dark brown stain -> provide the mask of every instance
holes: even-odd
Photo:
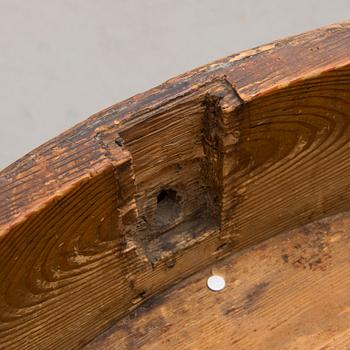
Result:
[[[133,350],[138,349],[143,346],[147,344],[154,336],[157,336],[166,332],[171,328],[171,324],[167,322],[165,318],[161,316],[156,317],[150,320],[150,321],[135,329],[131,329],[129,334],[133,335],[128,337],[128,345],[127,350]]]
[[[165,301],[165,299],[161,294],[145,301],[144,303],[131,312],[125,318],[118,320],[111,320],[106,327],[106,330],[97,338],[91,343],[92,348],[96,344],[107,344],[110,336],[117,333],[123,335],[125,335],[127,350],[133,350],[138,349],[148,341],[147,334],[154,334],[154,329],[157,329],[157,332],[162,333],[169,329],[171,325],[166,320],[164,317],[160,316],[151,320],[141,327],[135,325],[135,321],[143,317],[141,315],[147,314],[152,309],[162,305]],[[90,345],[90,341],[82,340],[81,347],[86,346],[86,349],[88,350]]]
[[[261,282],[248,291],[245,298],[245,302],[243,306],[243,309],[248,310],[252,308],[253,306],[257,301],[265,292],[268,286],[269,286],[269,282]]]
[[[133,311],[129,314],[129,319],[132,320],[138,318],[152,309],[160,306],[164,304],[166,300],[166,299],[163,294],[159,294],[147,300]]]
[[[327,218],[320,221],[311,223],[300,228],[300,234],[297,242],[294,243],[290,248],[283,250],[283,254],[280,256],[285,263],[290,263],[294,268],[307,269],[314,271],[319,270],[323,271],[330,266],[332,257],[331,250],[327,238],[331,233],[331,228]]]
[[[250,312],[255,304],[258,300],[265,293],[268,286],[269,286],[269,282],[262,282],[255,285],[255,286],[248,290],[244,298],[243,303],[237,306],[231,306],[227,308],[223,311],[223,313],[226,317],[228,315],[237,313],[241,311]]]
[[[289,259],[289,258],[288,254],[283,254],[281,257],[284,262],[287,263]]]

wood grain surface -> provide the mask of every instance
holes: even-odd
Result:
[[[298,349],[319,350],[344,350],[350,348],[350,261],[349,257],[350,243],[350,214],[346,213],[312,223],[290,232],[279,235],[251,248],[223,260],[183,281],[166,292],[153,298],[121,320],[107,332],[86,347],[86,350],[102,349],[107,350],[163,350],[226,349],[249,350],[294,350]],[[206,285],[207,279],[213,272],[225,276],[226,288],[219,292],[211,292]]]
[[[344,22],[227,57],[168,81],[160,86],[115,105],[93,116],[38,148],[2,171],[0,175],[0,349],[76,349],[81,348],[119,319],[154,295],[223,257],[275,235],[331,214],[350,209],[350,149],[349,145],[350,83],[350,25]]]

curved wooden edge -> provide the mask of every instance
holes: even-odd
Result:
[[[169,81],[158,87],[120,103],[90,118],[33,151],[0,173],[0,215],[0,348],[79,348],[105,329],[112,321],[122,316],[159,291],[225,255],[312,220],[350,208],[349,116],[350,86],[349,68],[350,58],[350,25],[345,23],[324,28],[225,58]]]
[[[11,223],[24,220],[32,212],[34,207],[42,205],[62,193],[65,187],[79,181],[77,177],[86,175],[86,170],[94,166],[93,159],[97,158],[94,139],[101,129],[117,132],[124,123],[136,123],[145,112],[156,109],[179,97],[195,92],[202,86],[216,78],[226,79],[235,89],[240,98],[245,102],[286,87],[294,82],[306,80],[325,72],[345,67],[350,63],[348,42],[350,34],[350,24],[347,22],[333,25],[239,53],[217,61],[170,80],[155,88],[112,106],[96,114],[34,150],[0,172],[1,197],[0,218],[1,231],[6,231]],[[83,147],[91,148],[91,160],[88,156],[75,158]],[[60,156],[56,164],[47,164],[46,159]],[[71,174],[73,169],[77,169],[75,174]]]

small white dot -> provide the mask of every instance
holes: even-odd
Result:
[[[222,277],[217,275],[213,275],[208,278],[207,283],[208,288],[213,291],[220,291],[224,289],[225,287],[225,279]]]

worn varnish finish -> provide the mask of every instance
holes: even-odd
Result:
[[[243,252],[232,256],[189,278],[162,294],[155,297],[118,322],[108,331],[86,347],[86,350],[147,350],[169,349],[174,350],[212,349],[261,350],[336,350],[345,350],[350,348],[350,263],[349,255],[350,245],[350,214],[347,213],[312,223],[288,233],[281,234]],[[217,294],[206,287],[206,282],[213,270],[225,276],[226,288]]]
[[[82,347],[120,318],[156,293],[228,254],[326,215],[350,209],[350,149],[349,145],[350,83],[350,25],[345,22],[228,57],[173,79],[156,88],[120,103],[90,118],[33,151],[0,173],[0,349],[73,349]]]

